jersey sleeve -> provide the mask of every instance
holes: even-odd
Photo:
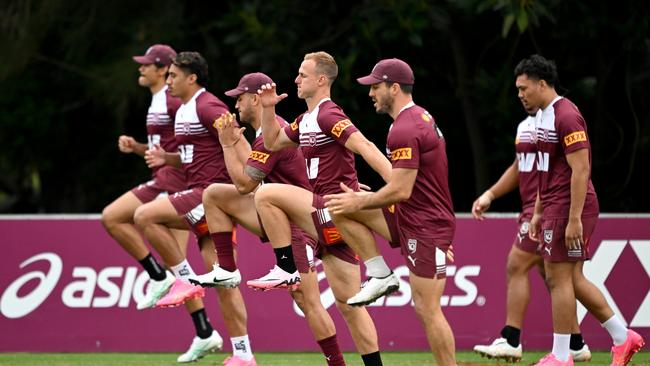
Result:
[[[215,100],[209,100],[203,103],[197,103],[197,113],[200,121],[203,126],[212,134],[216,137],[218,137],[218,132],[217,127],[216,120],[224,114],[229,112],[228,108],[221,102],[215,98]],[[237,128],[238,126],[237,121],[235,123]]]
[[[272,152],[264,148],[263,140],[259,139],[254,142],[251,152],[247,161],[246,165],[254,168],[262,172],[266,175],[269,175],[274,168],[277,163],[281,158],[282,150],[276,152]]]
[[[397,168],[418,169],[420,165],[419,159],[420,157],[420,135],[424,131],[420,129],[410,129],[403,126],[395,127],[394,125],[391,132],[387,143],[390,154],[389,158],[390,158],[393,168]]]
[[[301,120],[302,115],[297,118],[292,123],[285,126],[284,127],[284,131],[288,138],[295,143],[298,144],[300,143],[299,125],[299,121]]]
[[[573,113],[569,114],[567,113],[559,119],[557,123],[558,137],[563,149],[565,155],[581,149],[588,148],[590,147],[589,140],[585,126],[586,126],[585,122],[581,115],[577,113]]]
[[[340,144],[344,146],[351,134],[358,131],[358,130],[351,121],[343,112],[339,107],[331,107],[319,110],[319,114],[317,120],[320,127],[324,134],[332,138]]]

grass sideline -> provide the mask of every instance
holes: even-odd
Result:
[[[134,366],[163,366],[178,365],[175,361],[177,354],[167,353],[0,353],[0,365],[5,366]],[[256,357],[257,363],[261,366],[299,366],[326,365],[321,353],[303,353],[257,352]],[[418,366],[435,365],[432,355],[427,352],[382,352],[383,365]],[[457,352],[458,366],[487,365],[507,365],[507,363],[483,358],[471,352]],[[223,353],[208,354],[204,359],[190,365],[221,365],[227,354]],[[610,365],[610,356],[608,352],[593,352],[592,362],[582,364],[588,366]],[[644,351],[635,355],[630,365],[637,366],[650,366],[650,352]],[[526,366],[534,364],[537,360],[543,356],[543,352],[526,352],[521,362],[512,365]],[[360,356],[354,353],[344,353],[347,366],[363,366]]]

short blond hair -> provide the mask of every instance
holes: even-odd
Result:
[[[329,80],[330,86],[338,76],[338,67],[335,60],[333,56],[323,51],[318,52],[309,53],[304,56],[304,60],[313,60],[316,64],[315,68],[317,73],[325,75]]]

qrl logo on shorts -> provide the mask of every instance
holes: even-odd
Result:
[[[408,249],[411,253],[415,253],[417,249],[417,239],[408,239],[407,245]]]
[[[336,244],[340,242],[342,242],[343,239],[341,234],[340,233],[337,228],[333,227],[334,228],[323,228],[323,234],[325,242],[327,245],[331,245]]]
[[[549,243],[551,243],[553,236],[553,230],[544,230],[544,242],[548,244]]]
[[[521,234],[519,235],[524,235],[528,233],[529,229],[529,222],[523,222],[520,227],[519,233]]]

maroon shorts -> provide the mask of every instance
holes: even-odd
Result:
[[[395,205],[391,205],[388,207],[383,207],[382,212],[384,216],[386,222],[391,236],[391,241],[389,241],[389,245],[393,248],[400,248],[400,239],[396,216],[395,213]]]
[[[199,187],[182,191],[169,196],[169,200],[179,215],[182,216],[189,225],[192,231],[196,236],[198,238],[208,234],[209,232],[202,201],[202,194],[205,188],[197,188]]]
[[[446,278],[446,254],[451,244],[451,240],[432,237],[430,234],[422,233],[413,233],[400,228],[401,253],[405,257],[407,266],[411,272],[420,277],[429,278]]]
[[[541,244],[532,240],[529,236],[529,229],[530,219],[523,219],[519,221],[519,229],[514,241],[512,244],[521,250],[529,253],[537,255],[541,255]]]
[[[569,262],[582,261],[590,259],[589,247],[592,234],[597,223],[598,217],[583,217],[582,219],[584,245],[578,249],[567,249],[565,242],[565,231],[568,224],[568,218],[542,219],[541,226],[541,254],[545,262]]]
[[[328,211],[325,206],[323,196],[313,193],[312,207],[316,209],[312,214],[312,219],[319,237],[316,253],[316,256],[320,258],[325,254],[329,253],[340,259],[353,264],[358,264],[359,259],[357,255],[343,240],[342,236],[332,221]]]
[[[143,203],[151,202],[160,195],[171,194],[185,190],[187,186],[184,172],[170,166],[166,166],[159,169],[154,175],[153,179],[134,188],[130,191]]]
[[[310,236],[302,230],[292,225],[292,242],[291,242],[295,265],[300,273],[307,273],[314,270],[314,256],[318,249],[318,241]]]

